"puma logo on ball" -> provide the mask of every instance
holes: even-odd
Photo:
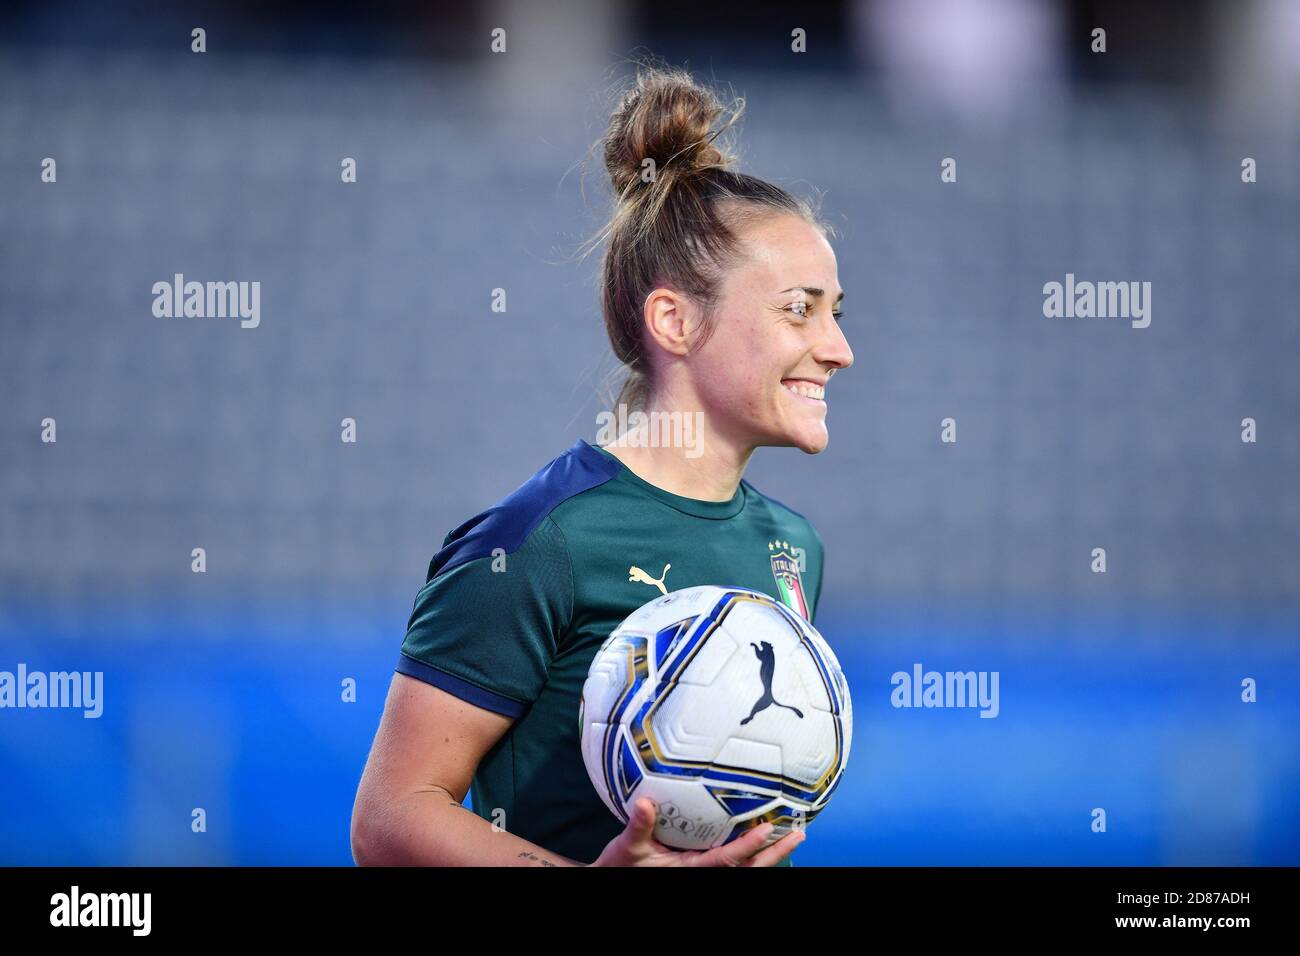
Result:
[[[739,723],[745,725],[758,713],[769,706],[773,705],[790,709],[802,720],[803,715],[800,710],[790,705],[782,704],[774,699],[771,688],[775,665],[775,655],[772,645],[764,640],[760,645],[750,642],[760,662],[760,677],[763,687],[763,692],[748,716]]]

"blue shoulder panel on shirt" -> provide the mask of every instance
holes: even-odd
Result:
[[[507,554],[515,551],[554,508],[569,498],[597,486],[614,477],[621,468],[620,463],[606,457],[580,439],[566,451],[547,464],[507,497],[464,523],[449,534],[442,547],[431,560],[426,581],[459,565],[491,554],[493,549],[502,548]]]

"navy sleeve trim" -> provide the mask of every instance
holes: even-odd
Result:
[[[528,707],[523,703],[488,690],[402,653],[396,667],[397,672],[432,685],[474,705],[510,717],[521,717]]]

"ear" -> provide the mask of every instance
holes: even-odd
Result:
[[[644,319],[649,338],[660,348],[672,355],[683,356],[687,354],[700,318],[694,303],[685,295],[666,287],[658,287],[647,295],[644,308]]]

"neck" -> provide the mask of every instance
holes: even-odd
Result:
[[[681,420],[681,427],[659,429],[648,425],[634,436],[635,428],[604,447],[638,477],[670,493],[704,501],[728,501],[734,496],[755,446],[733,441],[708,426],[706,415],[660,407],[648,402],[641,411],[647,416],[656,413],[666,415],[672,412]],[[655,435],[687,435],[680,448],[670,443],[652,444]],[[662,421],[677,423],[677,418],[663,418]]]

